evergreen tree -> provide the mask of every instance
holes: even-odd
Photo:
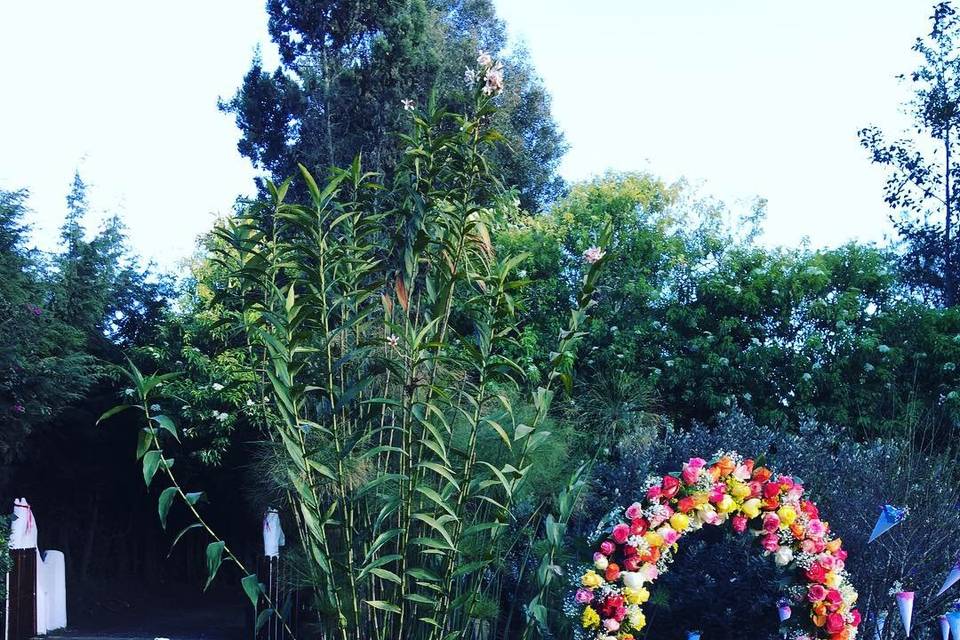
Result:
[[[281,66],[270,73],[257,55],[233,99],[221,102],[221,110],[234,115],[242,134],[238,150],[277,181],[295,173],[297,162],[322,173],[327,167],[347,165],[361,152],[365,168],[389,174],[398,157],[401,142],[389,132],[401,129],[402,101],[410,100],[423,105],[435,88],[442,102],[457,110],[465,101],[464,71],[481,49],[497,55],[505,45],[505,30],[489,0],[366,0],[346,2],[342,0],[268,0],[269,30],[281,53]],[[506,74],[511,78],[495,126],[503,133],[504,143],[491,159],[507,185],[517,187],[523,208],[538,210],[561,194],[564,186],[555,171],[566,146],[550,112],[550,98],[522,50],[506,63]]]

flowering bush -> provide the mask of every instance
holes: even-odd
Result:
[[[574,600],[584,608],[580,612],[581,625],[589,637],[634,640],[633,632],[642,630],[647,622],[641,607],[651,596],[644,584],[654,582],[668,567],[681,537],[706,525],[729,524],[738,535],[750,530],[777,565],[793,569],[795,581],[781,604],[782,619],[791,621],[790,637],[805,640],[816,638],[843,640],[853,637],[861,619],[856,607],[857,594],[848,580],[841,540],[833,536],[815,504],[804,497],[803,483],[790,476],[776,475],[770,470],[732,452],[719,452],[709,464],[704,458],[690,458],[680,472],[650,479],[643,503],[635,502],[615,518],[613,526],[603,529],[603,539],[593,557],[593,566],[581,575]],[[809,608],[809,615],[795,618],[790,615],[790,605]]]

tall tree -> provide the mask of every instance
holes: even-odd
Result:
[[[885,199],[890,206],[905,213],[892,218],[905,248],[901,261],[906,282],[932,301],[952,306],[958,302],[958,251],[955,226],[958,208],[957,175],[957,146],[960,140],[957,129],[960,113],[960,59],[955,48],[960,30],[960,20],[950,2],[941,2],[934,7],[931,32],[925,37],[918,38],[912,49],[922,57],[920,66],[910,74],[899,76],[913,84],[914,96],[907,106],[914,122],[915,136],[888,142],[880,129],[874,125],[859,131],[861,145],[870,152],[871,161],[890,169],[885,189]]]
[[[462,109],[467,98],[463,74],[481,49],[497,55],[505,45],[505,30],[489,0],[268,0],[270,38],[279,46],[281,66],[272,72],[264,68],[258,55],[233,98],[220,104],[222,110],[235,116],[242,135],[237,149],[277,181],[294,174],[298,162],[315,171],[348,164],[359,153],[364,154],[364,167],[390,174],[402,146],[392,132],[400,129],[405,99],[423,105],[435,88],[441,101],[454,109]],[[550,112],[550,98],[522,50],[505,63],[509,80],[495,124],[504,135],[504,143],[491,159],[506,184],[517,188],[523,207],[536,211],[561,194],[564,185],[555,172],[566,147]]]

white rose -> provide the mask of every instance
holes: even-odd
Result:
[[[643,576],[638,572],[629,572],[625,571],[620,573],[620,576],[623,582],[624,586],[634,589],[638,589],[642,587],[645,581]]]
[[[785,566],[793,560],[793,550],[786,546],[780,546],[778,550],[774,554],[775,563],[779,566]]]

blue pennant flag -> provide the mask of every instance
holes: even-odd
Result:
[[[880,515],[868,541],[869,544],[891,528],[902,522],[907,516],[907,508],[898,508],[891,505],[886,505],[882,507]]]

